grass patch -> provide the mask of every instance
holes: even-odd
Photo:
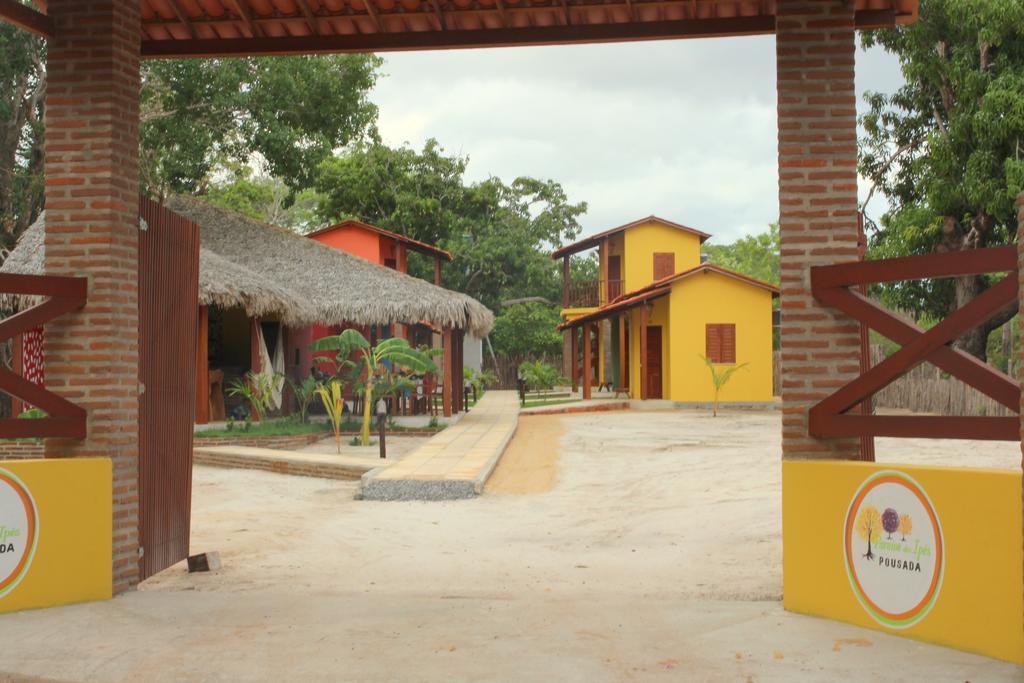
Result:
[[[244,423],[236,422],[233,429],[208,429],[195,432],[195,438],[218,437],[268,437],[299,436],[309,434],[322,434],[327,436],[333,433],[330,423],[323,421],[315,421],[303,423],[287,418],[278,418],[259,422],[253,422],[247,431]],[[427,426],[411,427],[399,425],[388,425],[386,431],[390,433],[433,431],[440,431],[448,425],[440,421],[436,426]],[[341,424],[341,432],[359,432],[362,427],[362,421],[348,420]],[[376,418],[371,424],[371,432],[376,434],[377,428]]]
[[[236,422],[232,429],[225,428],[204,430],[195,433],[195,438],[216,437],[259,437],[296,436],[315,433],[329,433],[330,427],[326,422],[317,422],[303,423],[289,419],[277,419],[251,423],[247,430],[244,423]]]

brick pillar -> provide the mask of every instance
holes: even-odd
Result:
[[[45,343],[48,387],[87,409],[89,434],[84,440],[46,440],[47,456],[102,456],[111,458],[113,466],[113,590],[120,593],[136,585],[139,576],[138,429],[139,383],[137,285],[139,205],[138,158],[139,51],[139,9],[136,0],[92,2],[81,0],[50,0],[47,11],[54,23],[54,37],[48,41],[48,76],[46,122],[46,204],[45,269],[48,274],[88,277],[88,303],[82,311],[47,325]]]
[[[780,226],[781,244],[781,356],[783,423],[782,456],[855,459],[859,456],[859,439],[814,439],[808,435],[807,409],[837,387],[856,376],[859,371],[859,326],[849,318],[816,302],[810,294],[810,266],[858,259],[856,148],[854,3],[837,0],[777,0],[776,7]]]

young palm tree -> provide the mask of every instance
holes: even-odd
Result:
[[[369,445],[374,401],[374,387],[377,382],[394,383],[391,375],[400,375],[409,372],[436,372],[436,367],[427,352],[411,347],[405,339],[393,338],[382,340],[372,347],[363,335],[355,329],[348,329],[337,335],[322,338],[311,345],[311,351],[336,351],[335,362],[338,368],[356,365],[366,374],[363,378],[364,412],[360,440],[362,445]],[[350,359],[355,354],[359,359],[354,362]]]
[[[344,407],[344,402],[341,382],[337,380],[331,380],[327,386],[321,385],[317,386],[316,392],[320,397],[331,423],[336,442],[337,453],[341,454],[341,424],[343,419]]]
[[[700,354],[698,354],[703,359],[711,374],[714,392],[713,405],[713,417],[717,417],[717,410],[719,402],[719,395],[721,390],[736,371],[748,365],[748,363],[719,368],[708,358]]]

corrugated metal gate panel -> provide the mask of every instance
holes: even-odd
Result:
[[[199,230],[197,225],[143,197],[140,203],[140,214],[146,224],[139,241],[139,270],[140,380],[144,387],[140,400],[140,542],[143,552],[140,562],[141,579],[146,578],[187,557],[189,550],[193,422],[195,397],[198,308]]]

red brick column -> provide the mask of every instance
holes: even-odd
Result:
[[[49,0],[48,11],[54,22],[54,38],[48,42],[48,86],[46,117],[46,210],[45,266],[48,274],[86,276],[89,281],[86,309],[47,326],[45,342],[48,387],[83,406],[88,412],[88,437],[83,440],[46,440],[47,456],[106,456],[113,460],[113,591],[124,591],[138,583],[138,415],[139,391],[137,280],[137,253],[139,214],[138,149],[139,59],[139,13],[137,0]]]
[[[807,409],[836,387],[859,374],[859,326],[849,318],[815,302],[810,292],[809,267],[858,258],[856,147],[854,3],[837,0],[778,0],[776,4],[781,262],[781,356],[783,420],[783,457],[858,458],[859,439],[821,440],[808,436]]]

